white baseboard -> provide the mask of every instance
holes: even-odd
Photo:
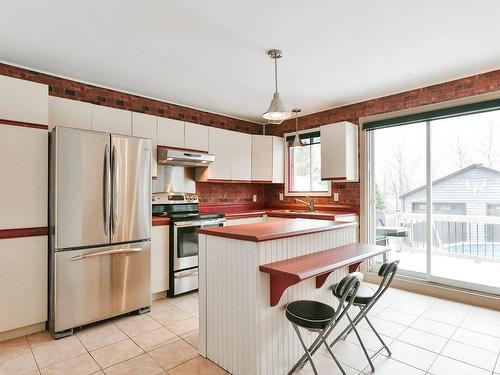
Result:
[[[40,322],[42,323],[38,323],[31,325],[14,329],[13,330],[5,331],[0,333],[0,342],[15,338],[20,337],[34,333],[41,332],[46,330],[46,322]]]

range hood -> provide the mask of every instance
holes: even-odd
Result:
[[[214,155],[202,152],[193,151],[185,150],[171,149],[163,147],[158,147],[157,154],[157,163],[164,165],[175,165],[179,166],[200,167],[206,166],[215,160]]]

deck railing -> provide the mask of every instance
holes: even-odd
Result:
[[[470,257],[480,257],[500,259],[500,217],[486,216],[450,215],[437,214],[433,214],[432,233],[432,252],[445,253]],[[389,225],[402,226],[408,228],[407,236],[399,239],[402,247],[425,250],[427,245],[426,240],[426,214],[408,213],[397,213],[388,218]]]

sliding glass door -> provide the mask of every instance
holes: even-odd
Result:
[[[372,212],[375,225],[373,229],[375,240],[378,244],[390,246],[392,250],[388,255],[388,260],[400,259],[400,272],[410,275],[423,277],[427,274],[426,231],[427,221],[425,211],[420,210],[421,205],[425,206],[426,202],[425,188],[419,195],[419,212],[415,215],[406,215],[412,210],[411,203],[408,208],[402,196],[410,191],[419,191],[426,182],[426,123],[417,123],[408,125],[381,129],[373,132],[373,142],[376,146],[373,150],[372,170],[374,178],[372,190],[374,198]]]
[[[401,273],[407,275],[439,283],[480,291],[500,294],[500,110],[456,116],[443,119],[432,119],[415,123],[372,130],[369,133],[370,152],[371,242],[390,245],[389,259],[400,259]]]

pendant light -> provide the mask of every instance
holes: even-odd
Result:
[[[280,98],[278,90],[277,69],[277,59],[282,58],[282,51],[280,50],[274,49],[267,52],[270,58],[274,59],[275,71],[275,91],[270,105],[266,112],[263,114],[263,118],[267,120],[270,124],[281,124],[285,120],[291,117],[291,113],[286,110]]]
[[[296,133],[293,141],[290,147],[301,147],[305,145],[303,143],[299,136],[298,131],[298,113],[301,112],[301,109],[295,108],[291,111],[296,114],[295,115]]]

